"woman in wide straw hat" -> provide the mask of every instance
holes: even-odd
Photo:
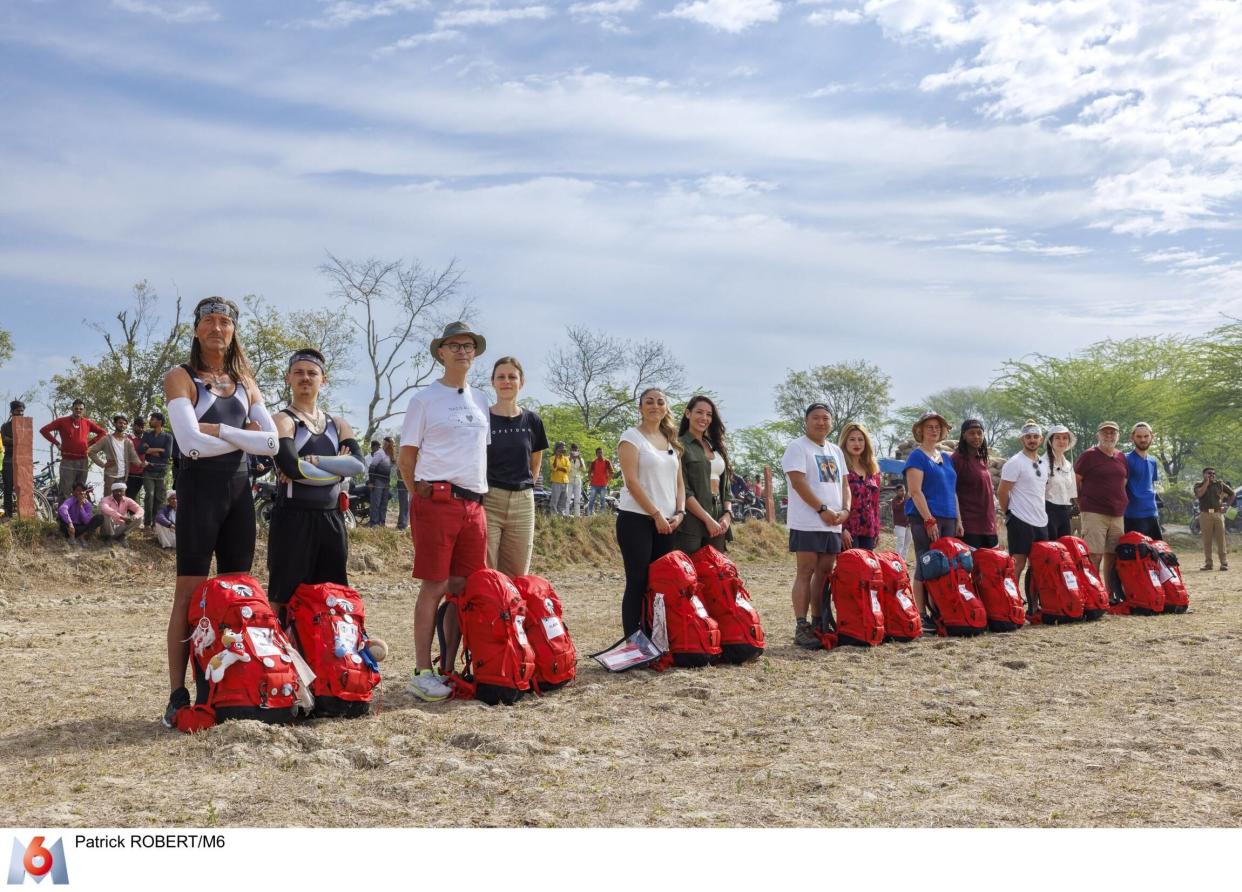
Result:
[[[948,421],[936,411],[923,412],[912,428],[912,433],[918,445],[908,457],[903,471],[909,496],[905,509],[910,519],[911,534],[915,544],[916,560],[913,588],[915,600],[921,612],[925,609],[925,591],[921,576],[921,558],[935,540],[943,536],[961,536],[963,532],[956,492],[956,473],[950,453],[939,450],[939,444],[950,429]],[[925,616],[925,628],[934,631],[929,619]]]

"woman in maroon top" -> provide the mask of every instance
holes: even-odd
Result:
[[[997,534],[993,484],[988,462],[988,449],[982,423],[976,419],[968,419],[962,423],[957,446],[951,458],[957,474],[956,488],[964,531],[962,540],[973,548],[995,548],[999,541]]]
[[[848,469],[847,479],[851,492],[851,506],[849,515],[843,527],[843,544],[848,548],[875,549],[880,531],[880,497],[881,481],[879,469],[869,435],[864,426],[852,421],[844,427],[839,443],[845,456]]]

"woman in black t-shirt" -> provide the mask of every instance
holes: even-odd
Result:
[[[514,578],[528,573],[533,545],[535,515],[533,487],[540,474],[542,455],[548,444],[542,421],[536,413],[522,408],[517,404],[518,393],[524,384],[524,370],[517,358],[505,356],[494,363],[491,384],[497,395],[496,403],[490,407],[491,440],[487,453],[488,490],[484,499],[487,523],[488,566]]]

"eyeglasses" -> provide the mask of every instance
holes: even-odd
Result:
[[[446,342],[441,345],[454,353],[473,353],[477,350],[476,345],[473,341],[471,342]]]
[[[1042,471],[1040,465],[1040,463],[1036,461],[1031,461],[1032,465],[1036,473],[1036,476],[1042,478]]]

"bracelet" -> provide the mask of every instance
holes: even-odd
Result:
[[[925,519],[923,523],[925,527],[928,527],[938,525],[938,521],[934,518]]]

